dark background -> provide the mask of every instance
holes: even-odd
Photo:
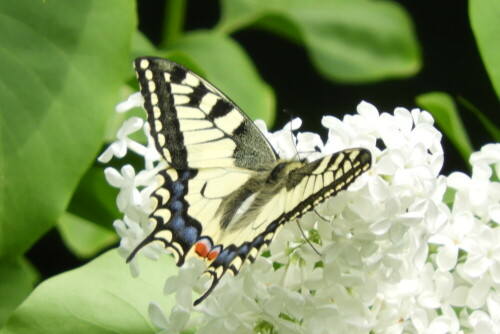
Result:
[[[346,113],[354,113],[359,102],[364,100],[374,104],[381,111],[392,112],[395,107],[401,106],[410,109],[415,107],[415,96],[432,91],[445,91],[454,97],[461,96],[476,106],[498,125],[499,102],[493,90],[483,65],[469,24],[467,0],[424,0],[416,1],[399,1],[412,17],[423,54],[423,68],[415,77],[363,85],[344,85],[333,83],[321,77],[313,68],[304,49],[268,33],[254,29],[242,31],[233,36],[247,51],[264,80],[274,88],[276,94],[278,113],[275,129],[281,128],[291,117],[279,111],[287,110],[303,120],[302,131],[313,131],[323,134],[327,132],[321,125],[321,117],[327,113],[340,117]],[[57,231],[53,229],[28,252],[28,257],[45,278],[76,267],[84,263],[72,255],[63,244]],[[138,1],[139,19],[139,29],[155,43],[160,41],[165,1]],[[214,27],[219,18],[219,6],[217,1],[189,0],[188,4],[185,29],[190,30]],[[486,143],[492,141],[474,116],[459,105],[462,118],[476,150]],[[453,146],[444,137],[445,164],[442,173],[446,175],[455,170],[468,171],[467,167]]]

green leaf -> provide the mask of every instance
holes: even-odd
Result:
[[[65,244],[74,254],[80,258],[89,258],[94,256],[99,252],[106,248],[118,242],[118,236],[114,231],[103,227],[81,217],[70,213],[66,213],[61,216],[58,226],[58,229]]]
[[[230,33],[247,26],[255,25],[287,38],[306,47],[315,68],[326,77],[333,80],[354,83],[375,81],[384,79],[405,77],[413,75],[421,69],[421,55],[411,19],[402,6],[390,1],[316,0],[305,1],[301,0],[222,0],[222,19],[217,28],[220,32]]]
[[[452,142],[467,163],[473,150],[473,148],[457,109],[455,102],[448,94],[441,92],[431,92],[417,96],[416,101],[420,108],[427,110],[433,115],[437,123],[451,142]]]
[[[133,36],[132,45],[132,51],[133,59],[132,60],[138,57],[145,56],[160,56],[162,51],[157,50],[151,41],[140,31],[136,31]],[[132,77],[136,80],[135,76]]]
[[[166,278],[172,273],[177,271],[173,258],[165,256],[158,261],[141,258],[141,275],[136,278],[132,278],[124,259],[119,256],[116,250],[111,250],[80,268],[61,274],[41,283],[8,320],[5,327],[0,332],[1,334],[14,333],[18,334],[29,333],[49,334],[62,333],[154,333],[155,329],[151,323],[147,312],[149,303],[155,300],[167,313],[174,304],[173,294],[167,297],[162,295],[163,287]]]
[[[54,224],[67,205],[80,178],[93,161],[101,145],[106,121],[113,111],[121,85],[132,68],[129,62],[131,37],[135,27],[135,1],[111,0],[80,0],[70,1],[58,0],[42,1],[21,0],[17,1],[0,1],[0,30],[2,34],[2,46],[0,53],[0,97],[3,106],[0,115],[0,180],[2,187],[0,194],[0,257],[15,256],[24,252],[44,233]]]
[[[2,327],[6,320],[15,309],[29,294],[33,289],[37,274],[28,262],[23,259],[13,261],[8,261],[0,262],[0,327]]]
[[[496,0],[471,0],[469,3],[469,12],[472,30],[476,39],[481,56],[498,98],[500,99],[500,38],[500,26],[499,22],[500,14],[500,1]]]
[[[485,114],[470,102],[462,97],[458,96],[457,100],[460,104],[464,106],[464,108],[474,114],[481,123],[492,137],[494,142],[500,142],[500,128],[495,125]]]
[[[177,57],[181,55],[187,57],[203,71],[203,74],[191,67],[196,72],[202,75],[226,94],[253,119],[259,118],[265,120],[269,126],[275,119],[275,98],[272,90],[259,76],[253,64],[242,48],[231,38],[223,35],[202,31],[185,35],[171,47],[168,58],[179,61]]]

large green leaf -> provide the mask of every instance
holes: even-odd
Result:
[[[130,42],[135,26],[134,0],[77,0],[71,1],[57,0],[43,1],[19,0],[15,1],[0,1],[0,29],[1,33],[0,62],[0,100],[2,104],[0,115],[0,257],[11,256],[24,252],[46,231],[53,225],[68,203],[72,193],[84,171],[89,167],[101,145],[105,122],[113,111],[121,84],[129,71]]]
[[[151,301],[157,302],[167,311],[174,305],[173,294],[166,298],[162,294],[165,278],[177,269],[173,258],[165,256],[158,261],[142,258],[140,263],[141,275],[137,278],[132,278],[128,267],[116,251],[112,250],[80,268],[54,277],[40,284],[8,320],[4,328],[0,330],[1,334],[14,333],[18,334],[29,333],[47,334],[70,333],[155,333],[154,328],[149,319],[148,306]]]
[[[94,256],[104,249],[117,243],[118,237],[114,230],[108,229],[97,224],[82,217],[66,212],[61,216],[57,227],[65,244],[74,254],[80,258],[89,258]]]
[[[473,148],[460,116],[458,112],[457,107],[452,97],[445,93],[441,92],[431,92],[417,96],[416,101],[419,107],[428,111],[433,115],[438,125],[460,153],[465,161],[467,162],[473,150]]]
[[[471,24],[479,49],[483,61],[498,98],[500,99],[500,37],[500,1],[496,0],[471,0],[469,3],[469,11]]]
[[[32,290],[37,275],[28,263],[23,259],[0,262],[0,328],[14,310],[29,294]]]
[[[184,35],[172,46],[168,57],[178,61],[187,56],[195,66],[203,71],[201,74],[237,103],[252,119],[259,118],[265,120],[270,126],[275,119],[275,100],[273,91],[259,76],[253,64],[244,51],[234,40],[226,36],[209,32],[200,31]],[[191,66],[191,70],[197,70]]]
[[[132,54],[134,59],[138,57],[145,56],[161,56],[161,51],[155,48],[151,41],[140,31],[135,31],[132,42]],[[132,77],[136,80],[135,76]]]
[[[250,25],[260,26],[300,44],[306,48],[314,65],[320,73],[333,80],[355,83],[410,76],[416,73],[421,68],[421,55],[411,19],[404,9],[395,2],[387,1],[344,0],[222,0],[222,19],[217,28],[219,31],[229,33]]]

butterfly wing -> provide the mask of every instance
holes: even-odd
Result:
[[[369,169],[371,165],[371,153],[365,149],[359,148],[345,150],[309,163],[293,161],[279,163],[266,177],[256,181],[261,183],[259,187],[247,184],[255,181],[255,177],[229,197],[239,198],[248,191],[248,187],[261,189],[257,192],[252,192],[251,202],[247,206],[246,211],[238,216],[232,215],[230,223],[217,240],[217,244],[227,245],[219,255],[210,265],[206,271],[211,277],[211,286],[199,299],[195,301],[195,305],[202,301],[215,287],[224,273],[229,272],[236,275],[245,261],[253,262],[262,246],[269,244],[280,226],[284,223],[298,218],[328,198],[347,188],[362,173]],[[226,198],[229,203],[234,199]]]
[[[140,248],[152,242],[160,242],[176,256],[177,264],[181,265],[190,256],[197,254],[212,260],[226,245],[216,246],[214,242],[223,231],[218,213],[218,208],[223,199],[248,181],[255,174],[269,169],[275,164],[277,156],[271,146],[249,118],[226,96],[205,80],[176,63],[161,58],[146,57],[137,59],[134,63],[144,101],[147,117],[157,150],[167,162],[169,167],[158,175],[160,186],[152,195],[154,209],[150,217],[153,227],[152,233],[136,247],[129,257],[129,262]]]
[[[148,120],[158,151],[173,168],[180,170],[215,167],[236,167],[254,170],[264,170],[273,165],[278,157],[270,145],[253,123],[231,100],[204,79],[176,63],[161,58],[145,57],[136,59],[135,67],[144,100],[144,106],[148,114]]]

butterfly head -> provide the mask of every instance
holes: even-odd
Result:
[[[266,186],[271,186],[280,183],[280,180],[285,180],[292,171],[297,170],[304,166],[304,162],[300,161],[278,161],[274,168],[270,172],[266,180]]]

